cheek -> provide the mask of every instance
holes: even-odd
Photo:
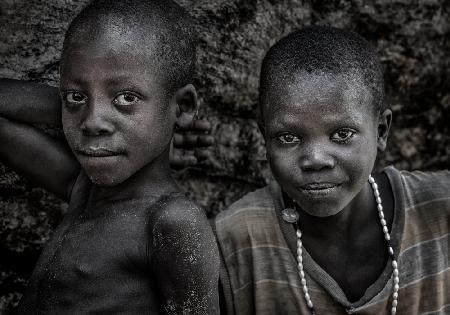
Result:
[[[142,121],[134,127],[136,131],[137,129],[142,131],[136,136],[136,141],[139,141],[145,147],[153,147],[166,146],[171,140],[174,128],[167,116],[166,119],[154,119],[146,120]]]
[[[296,159],[295,155],[285,151],[279,150],[273,150],[269,146],[267,155],[269,162],[270,167],[273,174],[277,181],[282,182],[288,182],[295,176],[293,176],[296,172]]]
[[[376,159],[377,153],[377,149],[376,142],[368,141],[355,147],[351,151],[343,150],[341,155],[339,159],[342,166],[346,171],[350,178],[352,182],[360,184],[368,180],[368,175],[372,172],[374,164]]]
[[[64,134],[67,141],[70,147],[74,147],[73,146],[76,141],[77,137],[77,131],[75,127],[76,126],[74,122],[71,120],[67,119],[63,119],[62,121],[63,129]]]
[[[162,118],[158,115],[152,115],[149,119],[145,119],[146,117],[136,120],[131,124],[127,126],[128,131],[123,134],[126,141],[133,149],[134,153],[132,157],[136,162],[138,168],[163,152],[169,146],[173,133],[173,124],[170,120],[169,116]]]

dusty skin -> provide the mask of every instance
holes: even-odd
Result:
[[[19,310],[20,314],[30,314],[37,310],[43,314],[75,314],[93,312],[139,314],[159,314],[162,303],[166,314],[179,314],[185,311],[194,314],[207,314],[214,309],[214,290],[215,284],[211,276],[216,272],[216,266],[210,262],[216,253],[213,244],[207,242],[214,239],[209,229],[201,228],[207,226],[202,210],[196,207],[180,193],[172,192],[158,197],[137,195],[126,198],[110,198],[93,200],[92,196],[97,192],[83,172],[78,179],[72,197],[69,211],[40,257]]]
[[[195,88],[189,83],[168,95],[160,83],[158,74],[141,65],[151,63],[137,50],[129,51],[129,46],[122,43],[135,40],[136,31],[124,27],[119,39],[114,32],[99,32],[96,37],[79,45],[73,44],[63,55],[61,65],[61,87],[62,111],[51,90],[43,90],[40,97],[26,100],[21,93],[22,85],[14,81],[0,81],[5,91],[0,108],[0,160],[26,177],[69,202],[68,212],[41,254],[19,307],[19,314],[74,314],[87,313],[166,314],[215,314],[219,313],[218,292],[219,257],[213,234],[203,210],[187,199],[172,179],[169,166],[169,152],[175,126],[184,126],[191,122],[197,110],[197,98]],[[37,123],[60,124],[61,120],[67,142],[60,142],[32,126]]]

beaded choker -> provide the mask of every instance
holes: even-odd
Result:
[[[376,183],[373,177],[369,174],[369,182],[372,188],[377,206],[378,213],[384,236],[388,246],[388,252],[392,260],[393,274],[393,287],[392,300],[391,315],[395,315],[397,310],[399,283],[399,274],[397,261],[394,256],[394,252],[390,242],[390,236],[384,215],[381,197]],[[314,306],[310,297],[304,272],[302,252],[303,250],[301,238],[302,234],[297,224],[296,224],[297,228],[296,230],[297,242],[297,265],[305,300],[309,309],[313,315],[316,314]],[[287,208],[282,211],[283,219],[289,223],[297,223],[299,216],[296,209]]]

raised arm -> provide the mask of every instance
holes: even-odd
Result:
[[[78,173],[80,167],[67,144],[64,140],[53,138],[41,130],[35,127],[34,124],[40,124],[61,125],[61,107],[58,89],[44,85],[30,82],[7,79],[0,79],[0,161],[9,166],[29,180],[66,200]]]
[[[58,89],[50,86],[33,82],[9,79],[0,79],[0,115],[4,118],[24,123],[45,124],[61,126],[61,104]]]
[[[153,270],[157,280],[159,294],[162,299],[162,311],[166,314],[195,314],[210,315],[219,314],[219,300],[218,283],[220,262],[217,246],[210,226],[202,210],[195,206],[190,202],[177,202],[176,209],[172,209],[166,213],[161,214],[161,219],[153,230],[154,238],[153,243],[155,247],[151,258],[153,262]]]

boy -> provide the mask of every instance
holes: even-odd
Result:
[[[165,0],[144,0],[114,1],[98,0],[91,3],[74,19],[66,33],[60,67],[61,74],[62,124],[68,146],[51,138],[32,127],[32,123],[55,123],[61,113],[55,106],[29,103],[2,103],[0,125],[1,159],[32,180],[69,201],[69,209],[64,219],[41,254],[19,308],[19,313],[60,314],[102,313],[157,314],[218,314],[217,282],[218,278],[218,255],[211,229],[202,210],[186,198],[171,178],[168,161],[170,145],[175,125],[188,125],[197,111],[196,90],[191,84],[195,60],[195,42],[192,27],[186,13],[175,3]]]
[[[261,127],[266,140],[267,156],[275,181],[268,186],[245,196],[217,216],[216,221],[217,237],[224,260],[223,283],[229,313],[248,314],[450,314],[450,264],[449,260],[450,200],[450,171],[430,173],[398,171],[391,166],[370,177],[378,151],[385,150],[392,114],[385,104],[382,70],[374,49],[356,33],[325,27],[309,27],[284,37],[270,49],[263,61],[260,82],[260,107],[263,121]]]

